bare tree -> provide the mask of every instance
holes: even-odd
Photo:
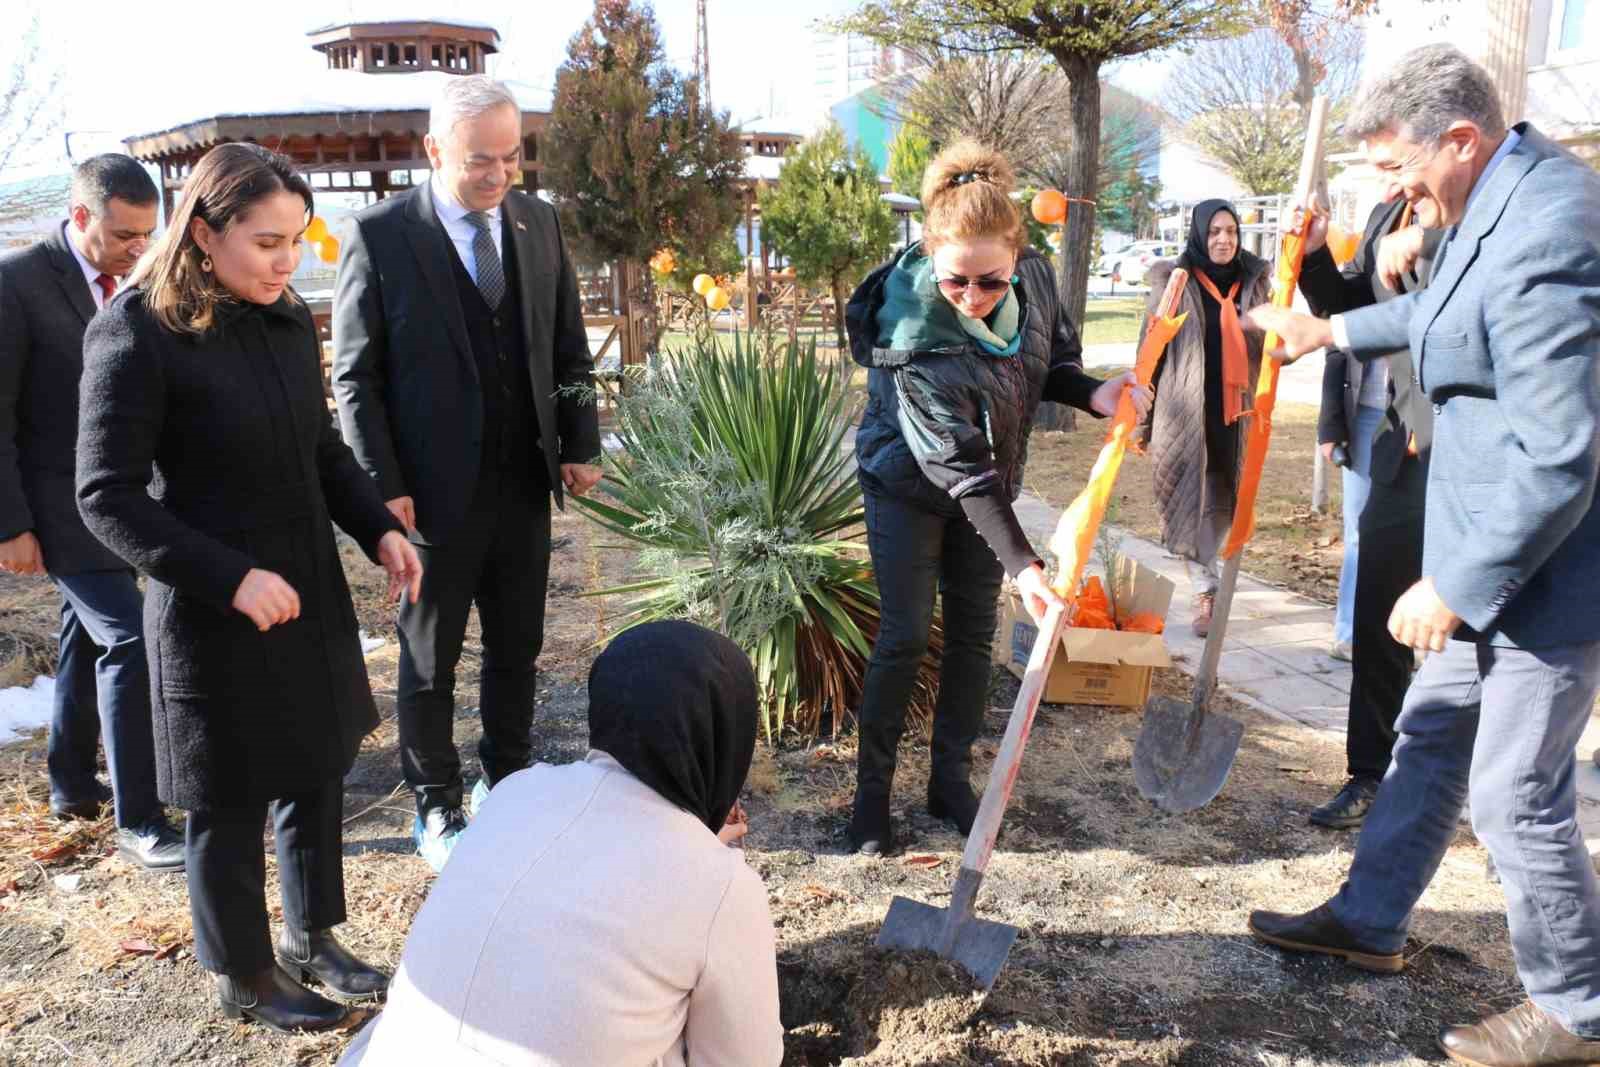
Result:
[[[4,175],[11,165],[21,160],[59,130],[63,117],[59,93],[64,73],[62,65],[45,60],[41,15],[36,9],[21,35],[14,40],[10,57],[0,69],[0,164],[0,175]]]
[[[939,44],[904,49],[913,59],[907,71],[881,87],[884,115],[919,131],[938,147],[971,136],[1018,162],[1035,157],[1049,145],[1056,134],[1066,94],[1066,80],[1053,65],[1037,57],[1013,51],[978,50],[974,41],[962,46]]]
[[[1172,70],[1164,93],[1174,119],[1181,124],[1183,136],[1201,152],[1224,168],[1254,196],[1288,191],[1295,181],[1304,137],[1306,69],[1302,58],[1272,30],[1259,30],[1244,36],[1211,42],[1199,48]],[[1322,74],[1312,85],[1312,92],[1328,97],[1336,113],[1355,91],[1359,69],[1361,34],[1347,23],[1330,24],[1317,55]]]

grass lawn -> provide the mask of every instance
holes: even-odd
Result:
[[[1145,305],[1143,296],[1134,297],[1091,298],[1088,303],[1082,330],[1083,344],[1137,343]]]

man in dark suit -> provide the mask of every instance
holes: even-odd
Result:
[[[48,752],[51,810],[61,817],[97,818],[104,801],[113,800],[119,853],[146,870],[182,870],[183,839],[167,820],[156,793],[149,682],[142,628],[142,601],[133,570],[90,535],[78,513],[74,484],[78,394],[85,327],[144,251],[157,223],[158,191],[147,173],[130,157],[110,153],[88,159],[74,171],[70,217],[33,247],[0,258],[0,568],[15,574],[48,575],[62,593],[60,651]],[[95,777],[97,740],[103,738],[111,781],[109,790]]]
[[[466,823],[461,765],[452,737],[454,678],[470,607],[476,602],[483,635],[481,694],[483,776],[473,790],[473,809],[492,784],[530,764],[536,661],[542,645],[550,544],[550,495],[585,494],[598,480],[600,447],[589,349],[574,272],[552,207],[511,187],[521,167],[521,110],[508,89],[485,76],[450,77],[433,108],[426,145],[434,171],[429,183],[357,214],[342,244],[334,308],[334,388],[345,436],[418,548],[425,568],[420,597],[400,608],[398,712],[402,769],[416,796],[418,852],[439,870]]]
[[[1309,814],[1311,823],[1344,830],[1361,826],[1388,768],[1395,737],[1394,727],[1414,665],[1414,651],[1394,640],[1386,626],[1392,606],[1422,575],[1423,523],[1428,452],[1432,430],[1432,412],[1411,381],[1410,349],[1402,349],[1365,363],[1339,350],[1329,350],[1318,436],[1326,454],[1336,442],[1364,452],[1368,490],[1357,514],[1346,514],[1346,528],[1356,525],[1359,549],[1355,562],[1352,643],[1353,673],[1347,720],[1347,782],[1335,797]],[[1442,231],[1411,222],[1414,210],[1395,185],[1371,214],[1356,257],[1341,271],[1326,248],[1326,218],[1313,219],[1299,285],[1315,315],[1347,312],[1423,289]],[[1366,424],[1367,397],[1381,391],[1381,422],[1369,441],[1355,440],[1356,427]],[[1347,491],[1345,507],[1354,506]]]
[[[1339,956],[1371,970],[1399,971],[1413,908],[1437,871],[1469,797],[1474,830],[1498,869],[1505,894],[1512,951],[1528,1001],[1475,1025],[1445,1027],[1439,1041],[1450,1059],[1483,1067],[1549,1067],[1600,1062],[1600,887],[1576,820],[1575,751],[1600,691],[1600,238],[1600,175],[1524,122],[1507,129],[1494,84],[1485,72],[1452,47],[1433,45],[1414,50],[1369,88],[1347,123],[1373,165],[1399,182],[1425,226],[1447,226],[1427,290],[1323,320],[1278,309],[1250,314],[1255,327],[1277,331],[1288,358],[1333,343],[1366,360],[1407,345],[1414,354],[1414,382],[1432,400],[1435,419],[1427,489],[1424,576],[1393,606],[1389,631],[1403,644],[1431,652],[1405,696],[1392,763],[1362,829],[1347,882],[1331,901],[1300,916],[1258,911],[1249,917],[1252,934],[1279,947]]]

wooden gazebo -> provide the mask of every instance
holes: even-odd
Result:
[[[326,56],[326,68],[297,79],[288,90],[251,91],[246,87],[205,114],[124,140],[131,156],[160,168],[164,202],[169,218],[178,192],[202,156],[215,145],[231,142],[255,142],[292,158],[317,189],[381,198],[426,180],[431,168],[421,140],[428,131],[429,109],[443,78],[486,73],[487,58],[499,50],[500,36],[492,25],[454,20],[339,21],[308,32],[311,47]],[[607,332],[596,358],[598,364],[626,366],[638,360],[643,349],[635,316],[620,312],[627,303],[621,271],[613,268],[606,277],[586,286],[586,320],[591,329]],[[524,83],[506,82],[521,107],[523,140],[522,188],[531,194],[540,188],[540,141],[549,119],[550,93]],[[308,302],[325,333],[328,315],[327,301],[308,294]]]
[[[341,22],[310,31],[312,47],[327,57],[327,69],[295,80],[290,90],[251,94],[248,90],[204,114],[162,129],[125,139],[130,155],[160,168],[167,211],[187,176],[206,151],[217,144],[242,141],[262,144],[295,160],[319,188],[368,193],[378,198],[411,184],[413,172],[426,172],[429,166],[422,144],[432,100],[442,78],[485,72],[486,57],[498,50],[499,36],[492,26],[442,21]],[[539,140],[548,119],[549,95],[528,85],[508,83],[523,110],[523,184],[530,191],[539,188]]]

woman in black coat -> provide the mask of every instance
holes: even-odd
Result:
[[[1038,557],[1011,508],[1020,491],[1032,421],[1041,400],[1066,403],[1101,416],[1113,413],[1131,374],[1104,383],[1082,371],[1079,338],[1063,314],[1049,262],[1027,248],[1023,222],[1011,195],[1014,178],[1006,159],[974,142],[961,142],[944,151],[929,167],[923,183],[924,239],[869,276],[848,304],[847,323],[854,360],[870,368],[869,401],[855,444],[870,550],[881,599],[882,622],[867,670],[859,718],[858,779],[849,837],[858,852],[878,855],[893,847],[889,802],[897,748],[919,665],[927,649],[936,593],[942,599],[944,639],[927,796],[929,812],[968,834],[980,803],[970,784],[971,752],[985,708],[1001,570],[1014,578],[1029,613],[1040,620],[1056,602]],[[1148,403],[1148,391],[1135,389],[1136,407]]]
[[[252,144],[230,144],[210,151],[190,177],[177,215],[124,293],[94,320],[86,336],[77,461],[79,508],[95,536],[150,578],[145,606],[159,794],[187,811],[186,865],[198,960],[216,976],[223,1009],[282,1029],[317,1028],[338,1023],[346,1009],[298,985],[309,975],[344,1000],[376,996],[389,980],[345,951],[330,929],[345,920],[342,873],[342,778],[376,719],[352,605],[331,527],[334,520],[390,572],[393,596],[421,581],[417,557],[377,491],[333,429],[323,398],[317,333],[306,307],[288,287],[312,210],[312,192],[284,159]],[[273,949],[264,897],[263,823],[272,805],[286,928]]]

